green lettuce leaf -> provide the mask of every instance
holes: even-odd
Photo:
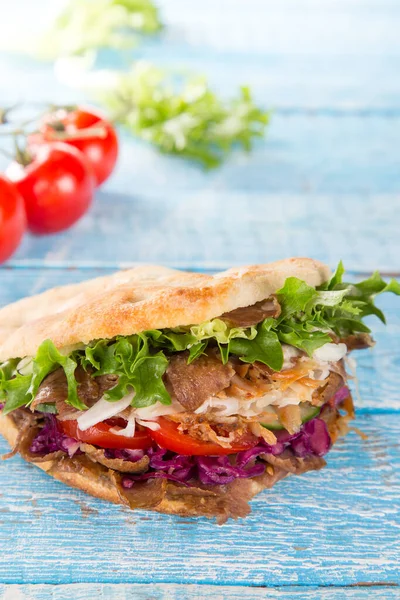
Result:
[[[183,330],[175,329],[164,332],[157,330],[149,330],[145,332],[146,336],[150,337],[154,346],[164,348],[173,351],[183,351],[185,350],[197,342],[197,338],[189,332]]]
[[[256,327],[245,328],[241,327],[231,327],[223,320],[216,318],[198,325],[195,325],[190,328],[190,332],[196,341],[202,341],[210,339],[214,339],[221,344],[228,344],[233,338],[240,338],[252,340],[257,336],[257,331]]]
[[[206,342],[199,342],[190,347],[189,353],[188,364],[190,364],[200,356],[202,355],[207,347],[208,343],[208,341],[204,341]],[[221,345],[220,348],[221,350]]]
[[[24,376],[18,375],[3,384],[3,389],[6,397],[6,401],[2,413],[6,415],[16,409],[26,405],[31,401],[32,397],[29,391],[31,380],[31,376],[29,375]]]
[[[283,343],[296,347],[306,352],[310,356],[312,356],[313,352],[320,347],[332,341],[330,336],[326,333],[306,323],[299,323],[294,320],[289,320],[280,326],[278,333],[279,340]]]
[[[33,372],[28,392],[32,399],[35,397],[39,387],[46,376],[57,369],[58,367],[62,367],[66,376],[68,384],[68,403],[80,410],[84,410],[88,407],[79,399],[77,392],[77,382],[74,375],[77,363],[73,358],[61,354],[56,348],[51,340],[46,340],[40,345],[33,364]]]
[[[137,361],[130,381],[135,391],[135,395],[132,401],[132,406],[139,408],[146,407],[151,405],[158,401],[166,405],[171,404],[171,399],[167,391],[163,382],[162,377],[168,366],[168,361],[163,353],[161,352],[153,356],[146,356]]]
[[[290,317],[295,314],[298,314],[306,311],[307,306],[314,300],[317,294],[315,288],[309,286],[303,281],[295,277],[287,278],[283,287],[275,293],[276,294],[282,310],[280,318],[281,321]]]
[[[265,364],[275,371],[281,371],[284,358],[281,344],[278,337],[277,333],[270,329],[271,324],[265,322],[271,320],[265,320],[259,327],[256,337],[253,339],[233,338],[229,343],[229,351],[234,354],[240,357],[241,361],[252,363],[259,361]]]
[[[176,343],[182,351],[185,345],[176,341],[173,333],[164,335],[161,331],[153,330],[144,333],[126,337],[119,337],[112,341],[101,340],[86,348],[82,364],[87,367],[89,365],[96,369],[94,377],[105,374],[115,374],[119,378],[116,386],[106,392],[104,396],[108,401],[116,401],[122,398],[134,389],[135,395],[132,401],[132,406],[139,407],[149,406],[157,401],[167,404],[172,402],[163,382],[162,377],[168,365],[168,361],[163,352],[152,354],[151,345],[157,345],[165,343],[167,346]]]

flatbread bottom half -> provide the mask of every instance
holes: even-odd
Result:
[[[85,455],[71,458],[65,456],[41,462],[30,461],[59,481],[106,501],[127,506],[133,509],[141,508],[167,514],[186,516],[199,516],[216,517],[218,523],[223,523],[229,518],[245,517],[250,511],[249,501],[262,490],[270,488],[278,481],[290,474],[288,471],[268,464],[264,475],[249,479],[238,479],[227,485],[192,487],[187,487],[162,479],[151,479],[144,483],[137,484],[129,491],[124,490],[120,483],[120,475],[104,466],[94,462]],[[17,444],[19,429],[12,417],[0,415],[0,432],[12,448]],[[321,468],[326,462],[319,458],[320,463],[316,465],[306,465],[303,471]]]

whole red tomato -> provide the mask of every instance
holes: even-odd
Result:
[[[0,174],[0,262],[7,260],[13,254],[20,242],[26,228],[26,218],[23,199],[16,188],[14,184],[5,177]]]
[[[68,228],[84,215],[92,201],[94,188],[94,180],[90,167],[87,163],[85,157],[75,148],[60,142],[41,145],[37,147],[32,161],[25,167],[15,163],[9,166],[7,173],[14,183],[24,200],[29,230],[38,234],[54,233]]]
[[[118,153],[118,139],[114,127],[107,119],[95,110],[79,107],[72,110],[60,109],[45,116],[40,127],[39,133],[32,135],[29,144],[34,145],[49,141],[55,141],[60,139],[81,151],[86,157],[91,166],[98,186],[104,182],[111,174],[116,164]]]

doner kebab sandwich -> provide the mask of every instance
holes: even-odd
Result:
[[[364,318],[372,314],[384,321],[383,313],[374,305],[374,295],[389,291],[400,295],[400,285],[394,280],[386,284],[377,273],[359,284],[344,283],[342,263],[332,276],[327,266],[312,259],[294,258],[269,264],[241,267],[211,275],[179,271],[157,266],[143,266],[77,284],[55,288],[14,303],[0,310],[0,431],[13,448],[7,457],[17,453],[60,481],[105,500],[130,507],[180,515],[216,517],[219,523],[249,514],[249,499],[288,475],[296,475],[325,466],[325,457],[340,436],[345,435],[355,410],[347,383],[346,362],[349,351],[374,345]]]

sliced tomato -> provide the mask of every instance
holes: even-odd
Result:
[[[159,430],[149,430],[149,434],[158,445],[165,449],[184,455],[225,455],[247,450],[255,446],[258,442],[258,438],[250,434],[241,437],[241,439],[234,443],[229,448],[225,448],[215,443],[195,439],[190,436],[179,431],[177,424],[163,417],[159,417],[157,421],[160,426]]]
[[[149,448],[152,444],[152,440],[145,428],[137,427],[135,433],[134,437],[129,437],[115,434],[111,430],[117,423],[100,423],[91,427],[84,431],[79,428],[76,420],[66,420],[64,421],[58,421],[58,427],[64,434],[77,440],[98,446],[102,448],[117,449],[144,449]]]

